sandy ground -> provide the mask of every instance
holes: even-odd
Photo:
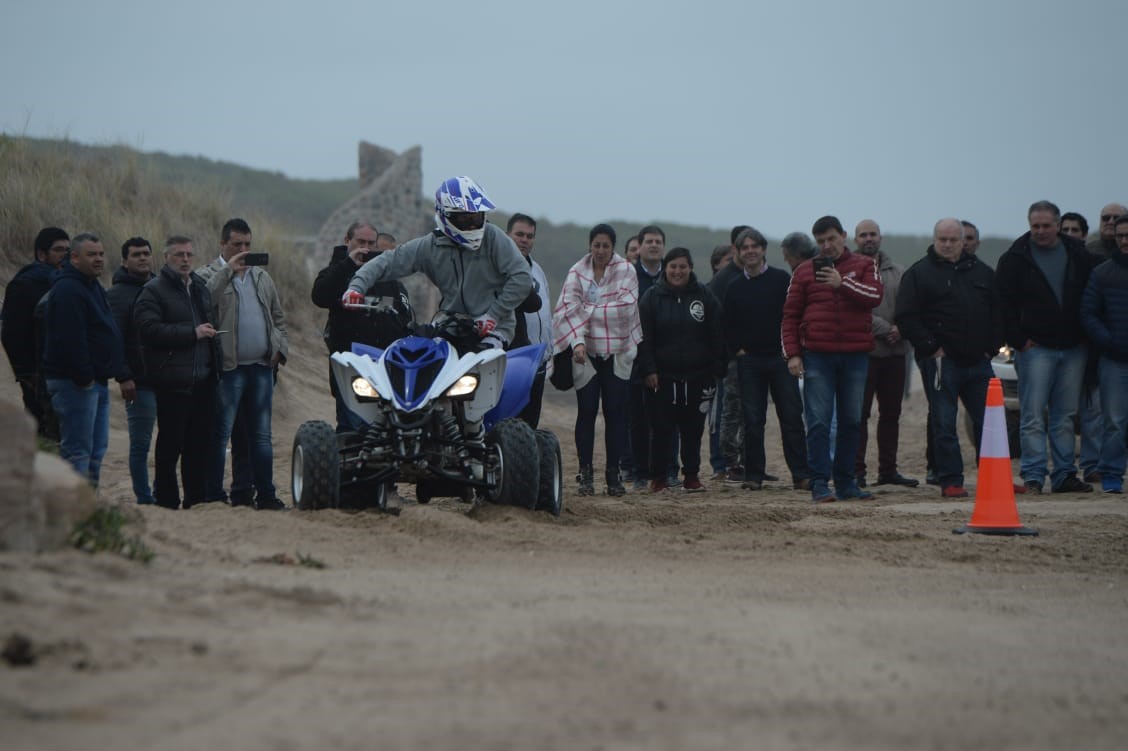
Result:
[[[19,632],[31,639],[37,660],[31,667],[0,666],[0,745],[7,751],[30,749],[808,749],[1121,749],[1128,737],[1128,503],[1122,496],[1066,495],[1020,498],[1021,521],[1042,531],[1036,539],[952,535],[971,515],[972,502],[941,502],[935,488],[879,490],[876,501],[814,506],[788,483],[757,493],[711,487],[706,494],[575,498],[571,394],[553,394],[544,419],[564,445],[568,495],[563,518],[491,506],[472,511],[455,501],[405,505],[400,516],[332,511],[269,513],[210,505],[185,512],[137,509],[144,539],[158,554],[149,566],[104,554],[0,555],[0,639]],[[276,482],[287,499],[291,435],[302,420],[332,415],[322,361],[294,361],[275,398]],[[130,504],[121,400],[115,397],[115,421],[102,498]],[[917,394],[906,405],[901,444],[902,472],[923,478],[923,401]],[[785,476],[774,418],[769,424],[770,469]],[[325,563],[324,570],[272,561],[301,554]]]

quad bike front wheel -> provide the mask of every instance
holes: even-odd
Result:
[[[563,482],[561,453],[558,440],[552,432],[545,430],[536,430],[535,433],[539,455],[539,489],[536,506],[537,510],[547,511],[557,518],[561,515],[563,504]]]
[[[536,435],[526,422],[516,418],[509,418],[498,423],[486,437],[487,444],[493,447],[496,458],[496,464],[492,471],[492,481],[487,491],[487,496],[492,502],[502,505],[512,505],[534,510],[537,505],[540,487],[540,460]]]
[[[292,458],[291,488],[295,504],[299,510],[312,510],[326,508],[335,508],[339,506],[340,476],[338,438],[331,425],[323,421],[309,421],[301,425],[295,435]]]

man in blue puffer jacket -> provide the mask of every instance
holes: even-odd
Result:
[[[1126,452],[1126,429],[1128,425],[1128,214],[1116,219],[1115,234],[1118,250],[1092,272],[1082,297],[1080,314],[1083,328],[1100,352],[1099,369],[1101,410],[1103,415],[1103,431],[1098,469],[1101,475],[1102,491],[1120,495],[1128,456]]]

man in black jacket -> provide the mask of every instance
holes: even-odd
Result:
[[[901,280],[895,308],[895,321],[903,337],[912,343],[925,386],[929,409],[929,422],[938,478],[943,498],[962,498],[969,495],[964,488],[963,466],[957,431],[958,401],[962,401],[973,422],[977,454],[981,436],[988,384],[992,376],[991,359],[1002,343],[1000,308],[993,270],[964,250],[963,226],[958,219],[944,218],[934,226],[934,241],[924,257],[907,270]]]
[[[113,285],[106,295],[115,319],[124,339],[127,370],[135,385],[134,397],[125,401],[130,445],[128,464],[134,493],[137,504],[150,504],[154,502],[148,474],[148,457],[153,429],[156,421],[156,395],[145,374],[142,347],[139,332],[132,319],[135,300],[146,283],[153,278],[151,243],[142,237],[133,237],[122,243],[122,264],[113,276]]]
[[[176,474],[177,461],[181,463],[184,509],[206,500],[207,463],[212,447],[218,373],[221,357],[214,327],[210,320],[211,302],[206,283],[192,271],[194,252],[191,240],[183,235],[167,239],[164,253],[165,263],[156,278],[145,284],[134,305],[134,320],[144,346],[144,364],[156,394],[158,432],[155,455],[154,497],[157,505],[171,509],[181,506]]]
[[[46,227],[39,232],[34,243],[34,261],[19,270],[6,287],[2,311],[3,325],[0,336],[15,377],[20,386],[25,407],[36,419],[39,435],[52,440],[59,440],[57,422],[49,410],[49,405],[41,382],[40,365],[42,346],[36,341],[37,333],[33,320],[35,306],[51,286],[51,282],[70,250],[70,239],[65,231],[56,227]]]
[[[1054,492],[1091,492],[1092,486],[1077,477],[1073,420],[1078,410],[1087,358],[1087,351],[1080,322],[1080,301],[1095,260],[1079,240],[1060,234],[1060,209],[1050,201],[1037,201],[1028,209],[1029,232],[1019,238],[1000,258],[995,271],[1007,344],[1015,350],[1021,417],[1021,472],[1027,493],[1041,493],[1047,473],[1047,436],[1053,461],[1051,487]]]
[[[314,282],[311,294],[312,303],[330,311],[324,337],[330,353],[350,350],[353,341],[377,347],[386,347],[394,341],[410,333],[413,315],[406,289],[400,281],[393,279],[378,282],[365,293],[391,302],[387,309],[379,311],[349,310],[342,306],[341,299],[357,269],[383,251],[378,248],[378,232],[369,222],[358,221],[350,225],[346,231],[345,245],[335,247],[329,264],[319,272]],[[360,429],[356,418],[347,408],[339,393],[330,367],[330,388],[336,400],[337,433]]]
[[[810,490],[810,474],[807,462],[802,402],[797,378],[789,373],[782,355],[780,332],[784,304],[790,282],[788,272],[768,266],[766,259],[767,240],[758,230],[748,227],[735,237],[743,271],[728,284],[721,308],[724,334],[728,353],[735,359],[745,441],[743,456],[744,477],[742,488],[749,490],[760,490],[765,479],[765,449],[764,440],[768,394],[773,399],[779,423],[785,459],[792,476],[793,488],[800,490]]]
[[[96,488],[99,484],[101,462],[108,446],[109,426],[108,378],[120,381],[123,397],[132,398],[135,386],[125,370],[123,340],[98,278],[104,269],[105,249],[96,234],[84,233],[74,238],[70,264],[61,270],[54,279],[47,303],[45,318],[46,336],[42,368],[53,408],[60,421],[60,455]]]

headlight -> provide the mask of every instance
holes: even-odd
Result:
[[[450,398],[455,398],[466,397],[472,394],[476,389],[478,384],[478,380],[477,376],[471,375],[464,375],[446,392],[446,396]]]
[[[352,389],[355,395],[362,399],[378,399],[379,395],[370,382],[363,378],[358,376],[353,379],[352,384]]]

